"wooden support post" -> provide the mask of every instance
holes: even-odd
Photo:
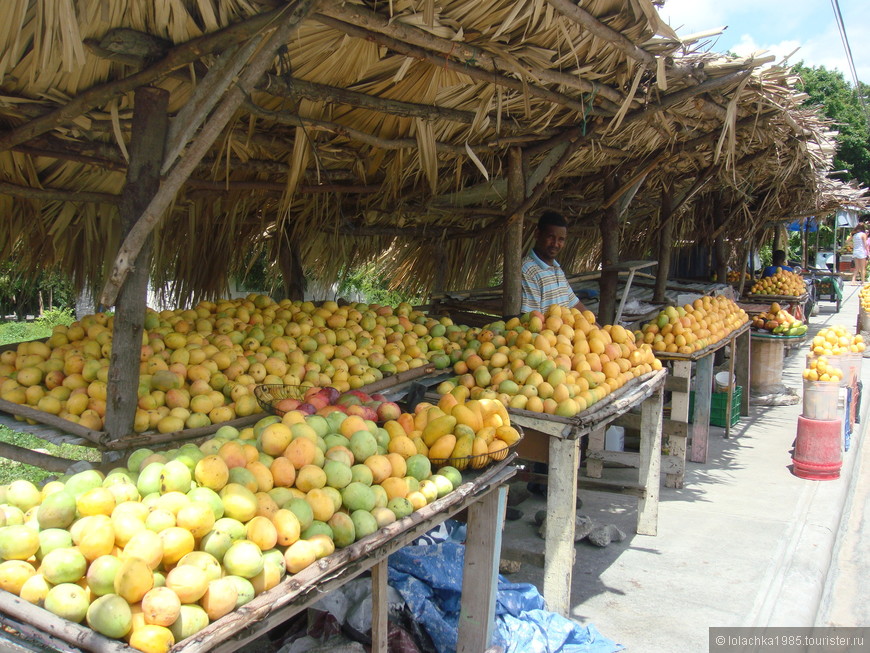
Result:
[[[511,214],[504,237],[503,262],[503,302],[502,311],[504,316],[511,316],[518,315],[522,309],[522,266],[523,222],[524,214],[520,210],[525,198],[525,180],[523,172],[522,152],[520,148],[514,147],[509,150],[508,167],[508,204],[511,208]]]
[[[283,237],[278,246],[277,261],[283,280],[284,289],[286,298],[293,300],[300,300],[304,299],[305,284],[304,271],[301,264],[298,248],[291,240],[287,224],[282,230]]]
[[[603,470],[603,459],[591,456],[592,453],[604,451],[606,435],[606,426],[602,426],[590,432],[587,447],[586,470],[586,476],[592,478],[601,478]]]
[[[466,540],[457,649],[457,653],[475,653],[486,650],[491,644],[495,615],[496,596],[498,583],[498,562],[502,541],[503,519],[506,504],[507,486],[500,486],[497,492],[488,493],[481,501],[473,503],[468,509],[468,528]]]
[[[673,221],[671,217],[673,206],[672,188],[667,185],[663,185],[661,193],[659,220],[658,259],[653,299],[653,303],[663,303],[665,299],[665,293],[670,270],[673,236]]]
[[[543,595],[549,610],[566,617],[570,615],[571,580],[574,563],[575,545],[574,540],[578,467],[580,455],[579,438],[569,439],[558,437],[549,437],[549,460],[545,550],[545,563],[543,585]]]
[[[713,373],[713,352],[697,361],[695,376],[695,396],[692,432],[692,441],[690,458],[691,462],[706,462],[707,456]]]
[[[751,338],[750,331],[746,330],[743,334],[739,335],[735,340],[732,354],[735,364],[735,373],[737,384],[743,388],[742,392],[740,412],[742,416],[750,416],[750,348]]]
[[[716,281],[719,283],[727,283],[728,257],[728,252],[726,248],[725,238],[722,233],[717,233],[713,244],[713,248],[715,256],[715,265]],[[726,219],[723,207],[722,193],[718,192],[713,194],[713,224],[716,231],[721,232]]]
[[[665,483],[666,487],[675,488],[682,488],[684,484],[685,466],[687,447],[687,428],[678,433],[668,433],[668,446],[669,454],[681,461],[681,470],[677,473],[666,475]],[[689,409],[689,396],[688,391],[673,391],[671,397],[671,420],[688,425]],[[687,389],[691,378],[692,362],[679,360],[673,362],[673,377],[685,379]]]
[[[371,648],[372,653],[387,653],[388,649],[388,601],[387,597],[388,587],[388,556],[372,567],[371,573],[372,595],[372,615]]]
[[[663,391],[661,387],[641,404],[640,454],[639,469],[639,482],[645,489],[643,496],[638,499],[637,533],[643,535],[657,535],[661,452]]]
[[[149,236],[136,257],[133,270],[122,285],[116,301],[107,390],[105,429],[110,440],[115,440],[132,431],[137,402],[140,352],[151,258],[151,240]],[[120,208],[122,238],[127,235],[160,187],[160,172],[168,123],[169,91],[154,87],[140,87],[135,91],[130,160]]]
[[[615,265],[619,260],[619,209],[616,202],[604,210],[600,221],[601,249],[601,266],[602,270]],[[614,270],[609,272],[602,272],[599,282],[600,291],[599,308],[597,318],[598,323],[602,325],[611,324],[614,320],[616,309],[616,298],[618,282],[618,272]],[[615,173],[605,175],[604,184],[605,197],[610,197],[619,188],[619,181]]]

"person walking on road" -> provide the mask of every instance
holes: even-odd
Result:
[[[860,222],[855,228],[852,234],[854,269],[852,283],[858,281],[862,285],[866,280],[866,271],[868,252],[866,225]]]

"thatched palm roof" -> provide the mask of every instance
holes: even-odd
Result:
[[[382,264],[396,279],[423,289],[439,277],[448,288],[488,282],[499,265],[503,227],[509,211],[505,181],[509,148],[521,147],[526,168],[526,210],[552,205],[570,212],[579,231],[593,226],[603,202],[626,202],[625,229],[637,249],[655,225],[661,184],[673,184],[675,197],[687,196],[679,227],[688,234],[705,215],[703,199],[715,193],[731,217],[723,229],[739,234],[756,221],[828,208],[837,191],[820,185],[834,146],[825,123],[801,108],[790,72],[780,68],[759,69],[761,59],[736,59],[696,53],[662,22],[651,0],[414,0],[374,1],[188,0],[130,3],[120,0],[5,0],[0,11],[0,247],[31,270],[57,262],[83,282],[102,283],[121,241],[117,206],[124,184],[135,86],[154,84],[170,91],[171,141],[164,170],[168,184],[201,139],[205,152],[157,227],[152,275],[182,296],[223,293],[228,275],[260,250],[277,259],[295,248],[304,268],[323,278],[334,278],[344,266],[389,254]],[[280,28],[289,36],[239,105],[228,105],[231,118],[222,126],[208,98],[227,100],[253,64],[243,65]],[[617,197],[604,198],[603,178],[617,173],[622,184]],[[571,253],[587,258],[595,246],[577,239]],[[213,142],[204,142],[209,123],[219,128]]]

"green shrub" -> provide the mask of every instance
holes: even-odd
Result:
[[[53,308],[46,311],[34,321],[34,324],[41,328],[46,329],[50,332],[55,326],[62,325],[70,326],[75,320],[75,316],[72,310],[68,308]]]

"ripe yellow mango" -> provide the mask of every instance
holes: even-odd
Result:
[[[447,414],[451,414],[450,413],[453,407],[459,403],[458,399],[454,395],[447,393],[442,396],[438,403],[438,407]]]
[[[456,437],[451,433],[440,436],[437,441],[430,447],[428,452],[429,458],[437,460],[450,458],[456,443]]]
[[[496,431],[496,427],[492,426],[484,427],[484,428],[477,432],[476,437],[483,439],[487,446],[492,440],[495,436]]]
[[[456,444],[453,450],[451,457],[455,459],[453,466],[460,470],[465,469],[468,465],[467,457],[472,454],[473,446],[475,437],[467,434],[464,434],[457,439]]]
[[[482,468],[484,466],[489,462],[488,451],[488,443],[480,436],[474,438],[472,446],[472,454],[471,466],[476,469]]]
[[[512,445],[520,439],[520,434],[513,426],[501,426],[495,430],[495,437],[504,442],[509,446]]]
[[[468,426],[475,432],[479,431],[483,426],[480,414],[474,411],[465,404],[460,404],[452,408],[451,415],[456,419],[456,423]]]
[[[399,437],[403,436],[407,437],[407,433],[400,423],[394,420],[389,420],[385,422],[383,429],[384,428],[389,435],[391,440]]]
[[[422,433],[422,439],[429,448],[442,436],[452,432],[457,423],[457,418],[451,415],[443,415],[428,422]]]
[[[429,451],[428,447],[425,443],[421,437],[416,437],[412,440],[416,448],[417,453],[428,457],[428,451]]]

